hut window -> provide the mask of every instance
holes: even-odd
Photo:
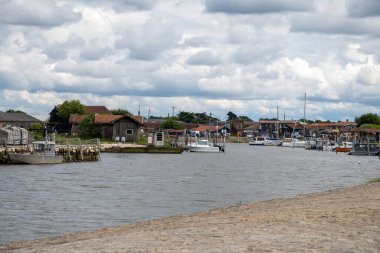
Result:
[[[126,134],[128,135],[132,135],[133,133],[133,129],[126,129]]]

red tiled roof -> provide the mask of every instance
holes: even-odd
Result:
[[[222,126],[218,126],[220,127],[215,126],[201,125],[200,125],[196,128],[192,130],[202,132],[207,131],[214,132],[218,130],[216,129],[220,129],[224,127]]]
[[[137,116],[132,116],[133,118],[141,123],[144,123],[144,118],[145,117],[141,116],[135,115]]]
[[[95,117],[95,124],[111,124],[116,121],[122,118],[127,117],[139,124],[142,124],[134,118],[128,115],[114,115],[100,114],[96,114]],[[85,119],[88,115],[84,115],[72,114],[70,116],[69,123],[72,124],[78,124]]]
[[[69,123],[72,124],[78,124],[88,116],[89,115],[81,115],[75,114],[71,114],[69,119]]]
[[[126,115],[104,115],[98,114],[100,115],[95,115],[95,124],[110,124],[119,119],[124,117]]]
[[[104,106],[85,106],[85,114],[110,114],[110,111]]]

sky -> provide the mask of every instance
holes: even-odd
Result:
[[[66,100],[78,99],[84,105],[104,105],[110,109],[125,109],[136,115],[140,109],[141,115],[167,116],[183,111],[210,114],[224,121],[229,110],[239,116],[247,116],[254,120],[263,118],[298,119],[305,117],[312,120],[352,120],[365,113],[380,113],[380,0],[197,0],[23,0],[0,0],[0,111],[21,110],[42,120],[47,119],[52,109]]]

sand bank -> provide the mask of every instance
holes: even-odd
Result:
[[[380,183],[371,184],[307,195],[261,202],[248,205],[243,205],[197,213],[177,216],[118,227],[101,229],[89,232],[72,234],[64,236],[33,241],[29,241],[4,245],[0,245],[0,252],[60,252],[64,253],[73,252],[380,252]]]

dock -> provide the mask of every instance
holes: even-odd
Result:
[[[82,146],[74,145],[57,145],[55,151],[56,155],[63,155],[63,163],[76,162],[81,162],[100,161],[100,152],[99,148],[95,145],[80,145]],[[26,145],[20,146],[14,146],[0,147],[0,164],[12,164],[10,157],[9,159],[9,154],[15,153],[19,154],[31,152],[32,150],[30,146]]]
[[[133,144],[121,143],[117,143],[113,144],[101,144],[100,152],[105,153],[147,153],[166,154],[181,154],[184,150],[180,147],[157,147],[146,145]]]

